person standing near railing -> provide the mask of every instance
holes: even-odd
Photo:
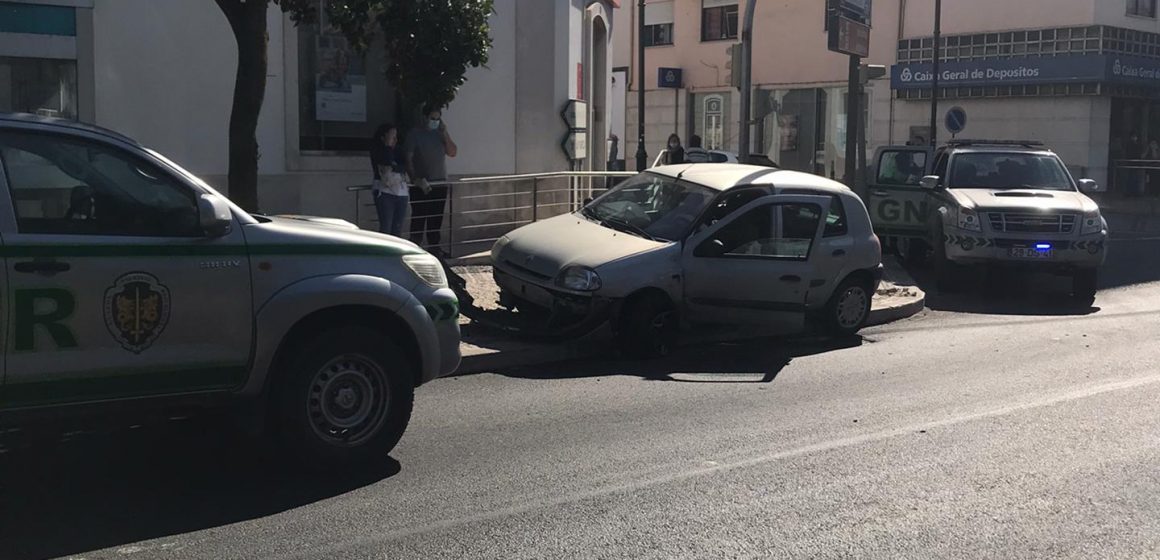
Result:
[[[414,182],[411,192],[412,209],[411,240],[424,247],[427,240],[436,255],[442,252],[440,247],[442,222],[449,190],[447,185],[429,185],[447,181],[446,158],[457,156],[457,146],[451,138],[441,116],[441,107],[429,105],[424,108],[425,120],[408,134],[404,147],[404,152],[407,172]]]
[[[374,179],[372,192],[379,221],[379,231],[386,234],[401,237],[409,200],[409,195],[404,174],[405,170],[402,158],[397,148],[398,140],[398,130],[393,125],[383,124],[377,128],[371,144],[370,155]]]

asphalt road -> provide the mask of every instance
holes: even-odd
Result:
[[[784,557],[851,558],[1160,558],[1160,330],[1160,240],[1146,232],[1123,233],[1104,275],[1105,289],[1091,309],[1075,308],[1065,298],[1066,284],[1033,277],[1001,291],[929,296],[931,310],[908,320],[868,330],[852,341],[786,340],[689,348],[659,363],[589,362],[444,379],[419,389],[411,427],[389,461],[369,472],[328,476],[289,474],[242,440],[224,438],[203,420],[70,436],[62,443],[12,443],[0,457],[0,558],[70,556],[78,558],[669,558]]]

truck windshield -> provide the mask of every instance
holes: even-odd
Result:
[[[670,241],[680,239],[687,233],[693,222],[704,210],[717,194],[714,190],[652,173],[643,173],[622,183],[584,208],[581,213],[585,216],[613,229],[623,229],[662,241]]]
[[[1057,156],[1042,154],[1004,153],[963,153],[955,155],[948,183],[948,188],[979,188],[1005,190],[1020,189],[1037,189],[1075,191],[1075,186]]]

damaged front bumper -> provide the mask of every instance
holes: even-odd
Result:
[[[531,306],[545,315],[544,328],[543,332],[527,334],[548,337],[561,337],[576,336],[588,333],[615,317],[620,305],[620,300],[591,294],[571,292],[545,286],[540,283],[515,275],[498,267],[493,267],[493,277],[501,291],[500,296],[501,304],[509,306],[515,305],[522,307]]]

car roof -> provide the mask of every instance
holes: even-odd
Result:
[[[32,125],[36,128],[43,129],[47,128],[67,132],[83,132],[104,137],[140,147],[138,142],[126,136],[111,130],[98,126],[61,118],[47,117],[25,113],[14,113],[0,112],[0,129],[5,128],[7,124],[22,128],[26,127],[20,125]]]
[[[751,165],[727,163],[694,163],[663,166],[650,169],[649,172],[689,181],[716,190],[723,191],[742,186],[755,185],[816,189],[832,194],[851,192],[846,186],[838,182],[819,176],[802,172]]]

